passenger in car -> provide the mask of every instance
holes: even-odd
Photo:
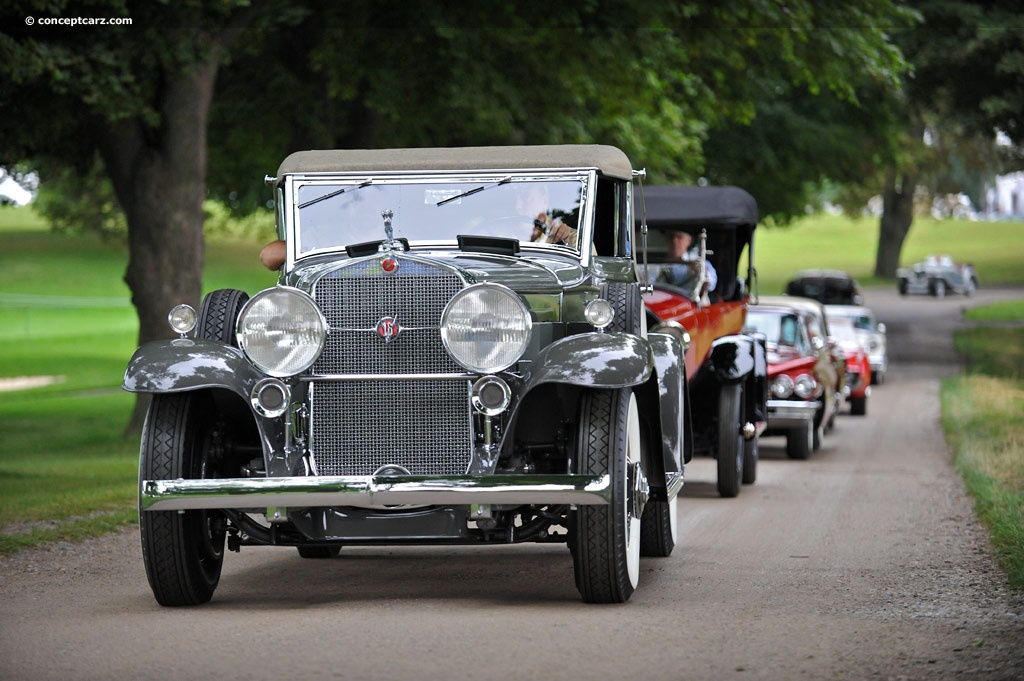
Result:
[[[666,252],[671,265],[664,267],[659,273],[656,280],[684,288],[691,288],[695,282],[694,278],[699,275],[700,252],[698,247],[693,246],[693,236],[687,232],[679,231],[665,231]],[[717,285],[717,273],[710,261],[706,261],[706,270],[708,278],[708,291],[713,291]]]

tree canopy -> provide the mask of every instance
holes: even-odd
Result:
[[[266,201],[260,179],[288,153],[301,148],[435,146],[523,143],[599,142],[618,145],[657,182],[693,182],[704,169],[704,139],[711,128],[753,120],[766,83],[852,102],[863,82],[897,85],[905,65],[888,29],[906,24],[911,14],[897,0],[854,0],[844,3],[684,0],[587,0],[575,3],[483,1],[454,5],[446,0],[393,3],[364,0],[337,3],[326,0],[96,0],[87,6],[90,16],[124,20],[119,25],[57,26],[51,21],[83,14],[82,6],[69,0],[37,0],[0,5],[0,110],[0,166],[30,162],[45,170],[42,184],[59,175],[99,192],[107,181],[126,219],[130,259],[125,277],[140,317],[140,342],[166,335],[165,311],[180,301],[198,303],[203,259],[202,200],[211,194],[244,212]]]
[[[766,80],[802,91],[820,92],[845,102],[854,98],[857,84],[869,80],[896,85],[905,65],[883,27],[904,25],[912,16],[895,2],[876,0],[813,7],[810,3],[710,2],[467,3],[454,14],[447,2],[425,1],[387,6],[375,2],[307,3],[307,19],[273,34],[262,48],[237,55],[221,74],[212,118],[211,189],[243,210],[266,199],[252,177],[274,167],[286,152],[299,148],[438,146],[523,143],[608,142],[622,147],[636,163],[647,167],[653,182],[694,182],[704,172],[703,142],[709,130],[732,121],[745,122],[752,119]]]
[[[89,4],[90,15],[131,20],[128,26],[63,26],[44,20],[81,14],[80,6],[67,0],[40,0],[1,8],[0,55],[5,65],[0,85],[0,165],[34,161],[53,177],[62,174],[99,190],[107,181],[126,217],[131,258],[126,276],[140,315],[140,341],[165,334],[163,315],[171,303],[198,298],[202,263],[202,200],[211,194],[244,211],[266,202],[260,178],[291,150],[320,147],[446,146],[476,144],[599,142],[618,145],[657,182],[694,182],[704,169],[704,140],[710,128],[753,119],[767,82],[795,92],[819,93],[838,102],[854,101],[863,82],[897,85],[905,65],[888,29],[906,24],[911,14],[896,0],[860,0],[844,3],[683,0],[591,1],[573,3],[482,1],[453,6],[446,0],[388,3],[374,1],[280,0],[171,1],[99,0]]]

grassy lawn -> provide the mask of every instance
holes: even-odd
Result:
[[[93,237],[63,237],[51,233],[31,209],[0,208],[0,235],[4,240],[4,267],[0,268],[0,511],[0,553],[7,553],[38,542],[94,536],[135,520],[138,440],[122,433],[135,397],[120,391],[122,372],[136,345],[137,321],[123,277],[128,254],[123,244],[105,243]],[[808,267],[834,267],[851,271],[865,286],[877,283],[871,276],[878,233],[876,220],[813,216],[786,228],[758,230],[755,255],[762,294],[778,294],[793,271]],[[982,284],[1024,283],[1018,254],[1024,251],[1024,224],[918,220],[903,253],[907,264],[935,251],[931,244],[943,244],[943,251],[975,264]],[[207,246],[204,290],[231,287],[255,292],[274,283],[276,277],[259,266],[256,255],[262,243],[274,237],[269,218],[264,239],[212,239]],[[47,383],[22,389],[11,389],[10,378],[31,377]],[[1014,342],[1018,352],[1023,345],[1019,337]]]
[[[965,360],[966,374],[945,380],[942,387],[943,423],[947,439],[953,447],[955,462],[975,503],[976,511],[988,528],[994,551],[1014,588],[1024,590],[1024,425],[1020,418],[1024,411],[1024,299],[967,310],[965,317],[978,323],[976,327],[959,331],[954,338],[956,348]]]

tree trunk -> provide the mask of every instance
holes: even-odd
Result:
[[[917,182],[916,174],[906,172],[898,175],[897,170],[893,169],[887,173],[883,197],[883,208],[880,220],[880,231],[874,276],[886,278],[894,278],[898,267],[903,244],[913,222],[914,195]]]
[[[197,307],[200,297],[204,256],[202,203],[205,195],[207,122],[217,68],[216,60],[212,59],[177,73],[165,73],[159,97],[161,125],[156,128],[146,127],[140,120],[131,125],[109,124],[100,134],[99,146],[127,220],[129,241],[129,260],[125,276],[139,319],[139,344],[173,335],[167,323],[167,313],[177,303],[187,303]],[[126,435],[136,434],[141,428],[149,396],[140,395],[125,431]]]

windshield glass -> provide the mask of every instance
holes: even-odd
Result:
[[[573,232],[565,244],[574,247],[586,185],[582,177],[546,179],[505,176],[460,179],[356,178],[343,180],[311,180],[297,183],[295,192],[297,253],[301,255],[386,238],[383,213],[390,210],[394,239],[404,238],[410,241],[453,242],[459,234],[514,238],[524,243],[545,241],[545,233],[563,223]]]
[[[799,318],[794,314],[775,312],[749,310],[747,317],[745,327],[748,331],[764,334],[768,347],[787,346],[801,348],[805,347],[804,339]]]

